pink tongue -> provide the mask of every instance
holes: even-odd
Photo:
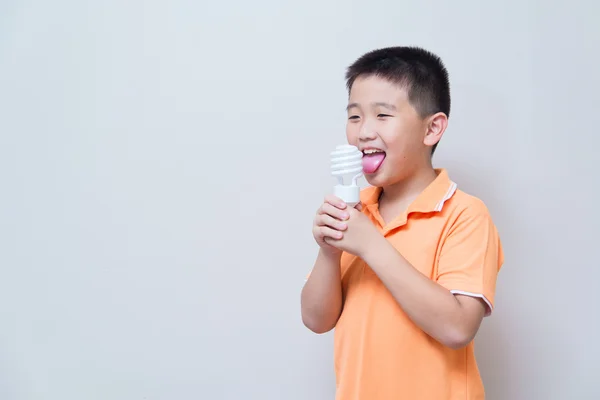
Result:
[[[363,169],[364,173],[371,174],[375,172],[380,166],[385,158],[385,153],[376,153],[369,155],[364,155],[362,159]]]

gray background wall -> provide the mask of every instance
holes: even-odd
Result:
[[[599,225],[598,130],[599,6],[591,1],[415,2],[232,1],[228,2],[154,1],[1,1],[0,6],[0,394],[1,400],[268,399],[329,399],[333,398],[332,335],[309,334],[300,321],[299,292],[317,251],[310,232],[313,213],[334,183],[328,172],[328,152],[344,140],[345,113],[344,68],[363,52],[382,46],[416,44],[441,54],[451,73],[453,100],[451,123],[435,157],[436,166],[446,167],[462,189],[481,197],[490,207],[504,241],[507,261],[499,279],[496,313],[483,324],[476,346],[489,400],[600,399],[596,369],[600,351],[597,234]]]

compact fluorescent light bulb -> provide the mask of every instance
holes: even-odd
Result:
[[[363,171],[362,160],[363,154],[357,147],[350,145],[339,145],[331,154],[331,174],[338,179],[338,183],[334,188],[334,195],[341,199],[350,206],[354,206],[360,202],[360,188],[357,184],[357,180],[363,175]]]

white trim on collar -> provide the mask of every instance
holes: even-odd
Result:
[[[436,206],[434,210],[434,211],[438,212],[441,211],[445,202],[452,197],[455,192],[457,188],[457,184],[456,183],[451,181],[450,187],[449,188],[445,195],[442,199]]]

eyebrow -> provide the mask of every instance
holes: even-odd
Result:
[[[378,102],[373,105],[378,106],[379,106],[395,111],[397,110],[395,106],[391,104],[383,102]]]
[[[390,110],[396,111],[398,109],[393,105],[388,103],[382,102],[377,102],[372,104],[372,106],[377,107],[382,107],[386,108]],[[359,103],[351,103],[346,107],[346,111],[350,110],[352,108],[360,108],[358,104]]]
[[[358,104],[356,103],[351,103],[347,105],[346,110],[347,111],[348,111],[352,108],[359,108]]]

